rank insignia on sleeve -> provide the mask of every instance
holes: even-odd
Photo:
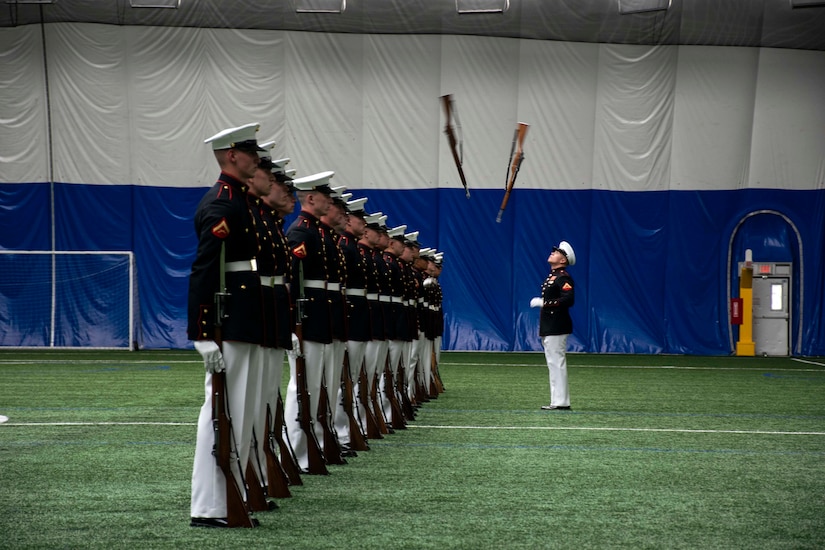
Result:
[[[573,286],[569,283],[566,282],[562,287],[562,290],[565,291],[569,291],[573,289]]]
[[[211,231],[214,236],[220,239],[224,239],[229,236],[230,230],[226,218],[222,218],[219,222],[212,227]]]
[[[306,244],[301,242],[301,244],[294,248],[292,252],[294,256],[300,259],[306,258],[307,254]]]

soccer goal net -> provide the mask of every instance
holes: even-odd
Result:
[[[135,349],[138,324],[136,271],[133,252],[115,251],[97,252],[7,251],[0,250],[0,346],[6,348],[34,348]]]

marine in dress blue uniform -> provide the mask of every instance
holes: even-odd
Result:
[[[531,300],[531,306],[541,307],[539,332],[544,348],[549,373],[550,395],[550,404],[542,406],[542,410],[570,410],[570,405],[566,358],[567,340],[573,329],[572,321],[568,309],[574,305],[575,295],[573,279],[567,271],[567,267],[576,264],[576,256],[572,247],[567,241],[562,241],[552,251],[547,260],[551,267],[551,272],[542,285],[542,297]]]
[[[320,218],[326,213],[332,202],[329,181],[335,172],[328,171],[293,180],[301,206],[301,212],[285,232],[291,253],[292,293],[293,301],[301,294],[298,285],[302,283],[305,300],[301,350],[306,366],[306,383],[310,398],[310,410],[318,414],[325,365],[331,364],[333,335],[332,314],[327,288],[328,272],[326,245]],[[306,437],[298,421],[297,383],[294,358],[290,359],[290,379],[287,389],[284,408],[288,434],[300,467],[306,470],[308,466],[307,444]],[[313,418],[313,428],[319,443],[323,444],[323,427]]]
[[[220,132],[205,141],[211,145],[221,170],[218,181],[202,198],[195,213],[194,222],[198,245],[189,280],[188,307],[188,335],[203,358],[206,371],[204,401],[199,413],[190,505],[191,525],[195,527],[226,527],[227,506],[225,478],[213,454],[215,435],[212,422],[212,374],[225,370],[229,408],[239,462],[233,461],[232,468],[240,487],[244,487],[237,463],[246,465],[249,459],[255,402],[249,382],[250,366],[256,362],[258,350],[263,341],[260,279],[257,272],[256,258],[259,251],[256,225],[247,200],[248,188],[246,181],[254,175],[259,161],[256,134],[260,125],[253,123]],[[222,321],[222,345],[217,344],[215,294],[221,290],[221,271],[225,274],[226,291],[231,295],[225,305],[225,317]]]

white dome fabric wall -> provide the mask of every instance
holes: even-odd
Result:
[[[526,306],[546,274],[546,254],[561,238],[573,242],[581,261],[572,271],[578,285],[573,350],[627,352],[730,353],[726,295],[729,243],[740,219],[756,210],[776,210],[788,218],[800,234],[758,223],[737,246],[798,265],[794,330],[795,354],[824,354],[825,328],[814,306],[825,301],[821,284],[825,193],[825,52],[730,47],[605,45],[466,36],[322,34],[278,31],[142,27],[63,23],[0,29],[0,196],[0,249],[125,249],[137,252],[144,346],[185,347],[185,280],[194,249],[191,219],[196,201],[217,176],[217,167],[203,139],[226,127],[258,120],[261,140],[276,139],[276,156],[289,156],[299,175],[334,169],[334,182],[369,198],[367,210],[388,212],[390,224],[420,230],[423,243],[446,252],[447,346],[453,349],[538,349],[537,315]],[[444,118],[438,96],[453,93],[463,136],[464,167],[472,197],[466,200],[443,133]],[[502,224],[495,223],[515,127],[518,121],[529,122],[524,164]],[[0,312],[13,317],[14,305],[0,293]],[[22,235],[21,220],[36,222]],[[50,202],[55,216],[42,216]]]

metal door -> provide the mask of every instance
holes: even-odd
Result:
[[[789,356],[790,286],[790,277],[760,276],[754,272],[753,285],[753,337],[756,355],[783,356]]]

